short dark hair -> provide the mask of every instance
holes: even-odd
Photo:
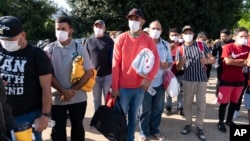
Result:
[[[197,36],[198,37],[200,38],[206,36],[207,38],[206,32],[202,31],[198,33]]]
[[[169,30],[169,34],[171,32],[175,32],[179,33],[179,32],[178,28],[170,28]]]
[[[55,19],[56,24],[57,23],[66,23],[71,27],[72,27],[72,23],[69,17],[63,16],[61,16]]]
[[[240,32],[244,31],[248,33],[248,29],[244,27],[239,27],[235,29],[234,34],[236,35]]]
[[[229,36],[231,34],[230,30],[226,29],[224,29],[219,32],[222,33],[223,33]]]

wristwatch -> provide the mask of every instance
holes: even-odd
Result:
[[[51,113],[42,113],[42,115],[50,118],[51,117]]]

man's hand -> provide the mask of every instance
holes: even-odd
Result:
[[[204,64],[208,64],[208,59],[204,57],[200,59],[201,64],[206,65]]]
[[[142,88],[146,91],[149,87],[151,83],[151,81],[146,79],[143,79],[143,80],[140,86],[142,87],[140,88]]]
[[[46,129],[48,125],[49,119],[49,117],[43,116],[43,115],[38,118],[36,118],[34,122],[35,126],[35,130],[39,132],[40,132]]]
[[[165,61],[166,62],[162,62],[161,61],[160,66],[162,69],[166,69],[169,68],[169,63]]]
[[[64,101],[68,101],[72,99],[76,92],[77,91],[75,91],[71,89],[66,89],[68,90],[64,90],[62,93],[62,95],[61,100]]]
[[[112,89],[111,95],[113,98],[117,98],[118,95],[119,97],[119,90],[117,89],[118,90],[114,90]]]

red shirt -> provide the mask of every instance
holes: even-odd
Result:
[[[223,68],[221,76],[221,81],[232,82],[241,82],[245,79],[242,71],[243,67],[241,66],[237,66],[227,65],[226,66],[225,61],[223,61]],[[235,45],[235,43],[229,43],[231,44],[226,44],[223,48],[221,59],[222,57],[222,59],[226,57],[232,57],[234,59],[247,59],[248,57],[249,51],[250,53],[250,49],[249,47],[244,45],[240,47]]]
[[[132,69],[131,65],[133,61],[143,48],[147,48],[150,49],[153,53],[155,57],[155,62],[151,71],[148,75],[146,79],[151,80],[153,80],[161,64],[156,62],[160,62],[160,61],[156,47],[154,40],[148,36],[148,35],[143,32],[137,37],[133,37],[128,33],[130,32],[125,32],[118,36],[118,38],[117,38],[114,46],[112,66],[112,89],[116,90],[119,88],[138,88],[144,78],[138,75],[134,69]]]

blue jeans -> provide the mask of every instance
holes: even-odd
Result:
[[[158,129],[160,125],[162,113],[164,109],[164,105],[165,91],[162,84],[158,87],[152,87],[156,90],[156,94],[153,96],[151,95],[147,92],[145,92],[144,99],[142,105],[140,106],[140,110],[139,114],[140,118],[139,124],[140,130],[141,128],[140,134],[144,136],[154,135],[160,133],[159,129]]]
[[[30,123],[31,125],[33,124],[35,119],[41,116],[41,112],[40,110],[37,110],[27,113],[21,115],[15,116],[15,120],[17,124],[18,125],[19,125],[26,122]],[[33,131],[33,132],[35,136],[36,140],[34,141],[42,141],[42,132],[38,132],[34,130]]]
[[[127,141],[134,141],[134,136],[137,122],[137,118],[140,106],[142,103],[144,96],[145,90],[144,90],[141,88],[121,88],[119,89],[120,97],[120,103],[123,110],[126,116],[128,113],[128,130]],[[116,103],[115,108],[116,110],[120,111],[119,105],[117,104]]]
[[[111,76],[113,75],[109,74],[111,75],[107,75],[102,77],[96,77],[96,83],[93,89],[93,96],[94,102],[94,106],[95,112],[101,104],[102,92],[104,97],[105,98],[108,92],[111,87],[112,78]]]

